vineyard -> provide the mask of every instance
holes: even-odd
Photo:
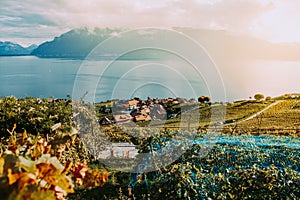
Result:
[[[292,134],[296,135],[299,133],[300,123],[300,117],[299,119],[300,113],[300,101],[298,100],[283,100],[285,101],[281,101],[277,104],[269,109],[268,110],[257,117],[245,122],[241,123],[240,126],[246,128],[250,129],[251,128],[256,128],[265,129],[265,132],[273,132],[273,134],[281,135],[285,135],[289,133]]]
[[[246,135],[242,136],[220,135],[215,136],[215,142],[211,149],[207,149],[207,139],[205,133],[196,132],[191,134],[195,135],[196,139],[187,146],[180,146],[180,142],[178,143],[174,142],[174,137],[180,135],[182,143],[186,142],[184,132],[165,130],[153,135],[151,139],[141,139],[136,143],[140,153],[150,153],[151,157],[137,157],[135,161],[118,159],[117,161],[121,166],[132,162],[138,167],[143,165],[143,169],[135,170],[131,173],[123,173],[119,175],[122,179],[116,178],[111,183],[110,181],[102,188],[93,190],[92,194],[100,193],[112,199],[133,199],[127,194],[128,187],[137,199],[299,199],[300,195],[300,177],[299,158],[299,138],[273,136],[269,135],[259,136],[252,136]],[[150,172],[145,172],[153,161],[158,167],[172,157],[172,155],[178,155],[177,159],[168,164]],[[180,155],[178,154],[179,150],[175,147],[185,147],[184,153]],[[115,195],[104,189],[114,187]],[[135,135],[139,133],[136,129],[133,133],[126,131],[131,135]],[[144,128],[140,134],[145,134]],[[116,162],[116,157],[110,160]],[[78,200],[83,196],[78,195]],[[108,159],[103,161],[108,163]],[[116,189],[120,189],[121,193]]]
[[[0,127],[1,133],[0,156],[0,194],[2,199],[156,199],[300,199],[300,190],[299,135],[295,133],[294,136],[278,136],[274,134],[252,135],[246,133],[249,128],[268,128],[271,134],[271,128],[297,128],[297,114],[300,110],[299,100],[288,100],[280,102],[256,118],[246,121],[230,125],[231,134],[211,133],[209,129],[200,129],[186,130],[162,128],[130,127],[115,125],[100,127],[98,117],[102,114],[96,112],[91,105],[73,105],[71,100],[36,99],[28,97],[24,99],[19,99],[12,97],[0,98]],[[273,102],[255,102],[241,101],[227,106],[226,120],[242,120],[264,108]],[[139,153],[136,157],[110,157],[106,159],[97,159],[97,155],[110,143],[126,142],[134,144]],[[206,124],[205,116],[209,116],[211,107],[206,104],[198,108],[202,114],[201,118]],[[114,168],[110,163],[114,163],[128,168],[128,172]],[[234,134],[239,127],[244,133]],[[174,126],[179,118],[171,119]],[[218,104],[211,106],[225,106]]]

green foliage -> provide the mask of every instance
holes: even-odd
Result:
[[[208,191],[210,191],[210,197],[214,199],[216,198],[221,199],[237,199],[235,200],[244,199],[297,199],[300,197],[300,193],[299,189],[300,185],[300,174],[289,169],[283,169],[275,168],[273,164],[269,167],[259,167],[255,165],[251,169],[237,170],[231,170],[224,174],[218,174],[213,176],[212,181],[217,188],[213,188],[211,185],[206,185]],[[214,189],[220,192],[213,192],[209,189]]]
[[[141,179],[137,179],[131,191],[137,199],[225,199],[299,199],[300,195],[300,167],[298,158],[300,155],[298,149],[294,149],[282,147],[273,147],[273,146],[258,148],[247,146],[220,144],[216,144],[212,150],[207,155],[202,151],[206,148],[199,144],[196,144],[192,146],[174,162],[156,171],[143,174]],[[78,199],[94,199],[97,194],[101,193],[109,199],[130,199],[127,191],[129,182],[129,178],[132,174],[120,173],[116,175],[116,181],[107,183],[104,188],[96,188],[91,191],[83,191],[84,195],[77,194]],[[154,136],[151,140],[156,142],[163,141],[159,137]],[[148,150],[145,138],[143,148],[147,152]],[[122,192],[117,192],[120,188]]]
[[[272,100],[272,97],[270,96],[268,96],[264,99],[267,101],[268,101]]]
[[[300,156],[299,149],[282,146],[266,146],[258,147],[247,145],[247,136],[245,136],[245,144],[241,145],[235,144],[217,143],[209,152],[205,152],[206,147],[200,144],[196,144],[187,149],[184,154],[170,164],[154,172],[143,174],[146,178],[149,185],[147,188],[143,183],[144,179],[139,183],[137,182],[132,190],[136,198],[141,199],[181,199],[271,199],[275,198],[280,199],[298,199],[300,196],[300,166],[298,157]],[[175,137],[182,138],[194,136],[196,140],[205,137],[205,132],[197,133],[192,133],[176,130],[166,129],[162,130],[139,128],[125,129],[136,142],[139,152],[146,153],[151,152],[151,148],[157,151],[161,148],[168,146]],[[111,199],[118,198],[123,199],[129,199],[126,186],[129,174],[115,187],[110,183],[108,183],[116,192],[118,188],[122,188],[122,198],[118,196],[102,189],[97,190],[104,194]],[[274,141],[285,143],[284,141],[290,139],[283,137],[274,137]],[[165,162],[168,158],[167,154],[163,157]],[[157,164],[161,160],[154,159]],[[238,141],[243,143],[243,138]],[[96,194],[95,190],[92,194]],[[192,134],[188,136],[186,134]]]
[[[210,101],[210,97],[208,96],[201,96],[198,98],[198,102],[202,103],[209,102]]]
[[[188,150],[175,162],[157,171],[158,175],[149,180],[150,184],[150,195],[151,199],[181,199],[272,199],[275,197],[278,199],[296,199],[300,197],[300,171],[298,158],[299,154],[298,149],[280,148],[272,147],[259,149],[236,146],[217,144],[208,154],[202,156],[203,148],[201,145],[195,145]]]
[[[24,130],[28,130],[26,131],[33,134],[42,133],[51,133],[51,128],[54,124],[58,123],[62,123],[63,127],[67,129],[72,126],[72,106],[68,100],[56,100],[56,101],[49,99],[39,99],[28,97],[24,99],[18,99],[14,97],[6,97],[1,99],[0,100],[0,133],[8,137],[7,129],[10,129],[15,123],[17,126],[17,132],[21,132]]]
[[[254,99],[259,101],[264,99],[264,95],[262,94],[255,94],[254,97]]]

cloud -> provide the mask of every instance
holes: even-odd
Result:
[[[42,1],[25,0],[20,1],[16,0],[5,0],[0,2],[0,25],[1,33],[0,40],[8,40],[22,44],[26,46],[35,43],[40,43],[44,41],[53,38],[55,35],[63,33],[61,32],[69,29],[60,23],[56,23],[55,16],[51,16],[51,10],[55,9],[55,4],[50,4],[45,1],[41,4]]]
[[[299,27],[300,12],[299,14],[300,1],[296,0],[291,0],[287,1],[275,1],[273,5],[274,9],[264,14],[253,22],[252,26],[256,33],[275,42],[300,42],[300,25]]]
[[[254,19],[272,8],[269,3],[264,3],[251,0],[235,1],[237,0],[145,0],[141,1],[137,0],[129,0],[125,1],[117,0],[91,0],[83,1],[63,0],[44,1],[28,0],[2,0],[0,3],[0,26],[2,30],[2,38],[15,38],[23,36],[27,38],[25,33],[29,33],[28,38],[35,36],[38,38],[50,38],[68,29],[85,26],[90,27],[161,27],[184,26],[203,28],[210,28],[225,29],[234,32],[246,32]]]

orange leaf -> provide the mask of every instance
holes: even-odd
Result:
[[[68,193],[71,193],[75,191],[73,189],[74,187],[71,179],[65,175],[60,172],[63,172],[51,163],[40,163],[37,165],[38,173],[39,171],[39,176],[42,180],[46,182],[50,185],[57,186],[61,188],[63,190]]]
[[[72,162],[68,161],[65,163],[64,169],[62,173],[63,174],[67,174],[70,170],[72,167]]]
[[[4,171],[4,167],[5,159],[1,157],[0,160],[0,177],[2,175]]]
[[[22,135],[22,142],[23,144],[28,137],[27,134],[27,131],[25,129]]]
[[[22,173],[18,173],[12,174],[12,172],[11,168],[8,168],[8,172],[7,176],[8,180],[10,186],[11,185],[18,181],[22,175]]]
[[[39,177],[44,178],[42,177],[57,175],[55,174],[59,174],[59,171],[50,163],[40,163],[36,165],[37,168],[39,173]]]
[[[101,187],[107,182],[108,178],[108,173],[106,171],[100,170],[89,170],[84,178],[84,183],[85,187],[94,187],[101,186]]]
[[[86,173],[88,170],[88,168],[87,168],[82,165],[81,164],[80,166],[74,165],[72,170],[73,176],[75,179],[78,178],[84,178],[86,174]]]
[[[25,172],[26,173],[22,173],[20,179],[19,177],[18,185],[19,189],[21,189],[25,187],[25,185],[32,184],[37,184],[36,180],[36,176],[34,174]]]

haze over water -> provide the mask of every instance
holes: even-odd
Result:
[[[151,64],[147,61],[116,61],[109,71],[101,77],[91,71],[91,73],[80,77],[82,83],[86,82],[96,84],[100,80],[96,93],[95,101],[103,101],[114,98],[132,98],[136,96],[143,98],[148,96],[161,98],[170,97],[178,97],[193,98],[198,95],[209,95],[209,91],[203,80],[196,80],[191,74],[188,81],[179,75],[160,65]],[[78,69],[83,62],[79,60],[53,59],[42,59],[35,57],[30,56],[26,57],[0,57],[0,96],[7,96],[12,95],[18,97],[23,97],[26,95],[37,97],[47,97],[66,98],[66,94],[72,94],[74,83]],[[227,101],[232,101],[240,99],[246,99],[258,92],[273,96],[291,92],[296,92],[299,86],[300,81],[297,76],[300,72],[300,62],[270,61],[261,61],[249,62],[246,70],[242,70],[236,75],[244,77],[241,82],[234,81],[235,77],[231,77],[227,74],[220,71],[225,85]],[[145,65],[138,70],[125,76],[121,73],[138,65]],[[169,62],[169,66],[175,68],[175,63]],[[187,81],[192,84],[191,88],[187,85]],[[178,66],[185,66],[181,63],[177,63]]]

